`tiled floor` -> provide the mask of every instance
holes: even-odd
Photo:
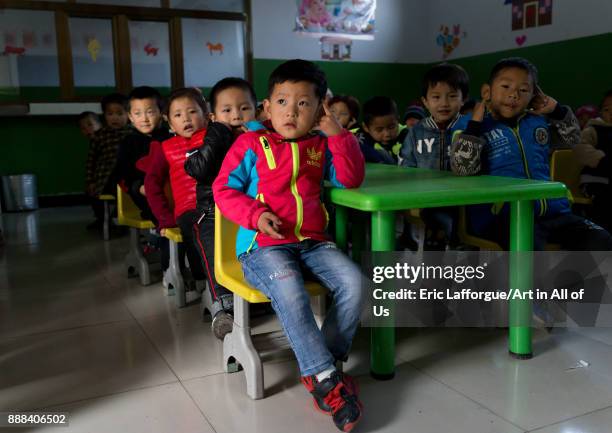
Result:
[[[243,373],[225,374],[222,367],[222,347],[200,318],[198,305],[177,311],[173,299],[165,296],[160,283],[141,288],[137,279],[127,279],[122,261],[127,249],[127,236],[106,242],[83,228],[90,218],[87,208],[42,209],[38,212],[3,215],[6,244],[0,251],[0,410],[48,410],[70,412],[70,427],[58,430],[54,427],[14,429],[19,432],[158,432],[162,433],[229,432],[269,433],[336,432],[329,418],[314,411],[310,399],[298,381],[296,362],[282,358],[265,364],[266,399],[252,402],[246,395]],[[507,356],[505,332],[482,330],[398,330],[397,375],[392,382],[376,382],[368,376],[368,330],[360,330],[346,371],[360,376],[365,413],[357,432],[440,433],[503,433],[507,432],[570,433],[608,433],[612,431],[612,327],[574,331],[536,332],[535,357],[529,361],[514,361]],[[586,369],[567,370],[581,359],[591,363]]]

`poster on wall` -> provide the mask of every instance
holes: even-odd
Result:
[[[367,40],[374,40],[376,0],[296,0],[297,10],[294,31],[304,35],[316,37],[340,37],[352,39]]]
[[[132,81],[135,86],[171,87],[171,72],[169,42],[169,34],[168,23],[164,22],[140,21],[129,21],[129,31],[131,44]]]
[[[74,87],[115,87],[114,57],[112,27],[111,19],[81,18],[70,17],[69,22],[73,61]]]
[[[225,77],[237,77],[244,78],[246,74],[244,58],[245,58],[245,35],[243,22],[215,20],[182,18],[183,37],[182,44],[185,53],[191,53],[184,58],[184,67],[185,85],[205,88],[211,87],[219,80]]]
[[[0,95],[10,95],[19,93],[18,89],[22,87],[59,87],[59,74],[55,33],[55,22],[53,13],[45,11],[28,11],[4,9],[0,9]],[[41,74],[42,69],[45,73]]]

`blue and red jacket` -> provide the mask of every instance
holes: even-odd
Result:
[[[214,200],[224,216],[241,226],[237,236],[236,252],[238,256],[255,248],[299,242],[305,239],[326,240],[327,213],[321,199],[323,180],[329,180],[334,187],[355,188],[362,183],[365,173],[365,163],[356,138],[346,130],[336,136],[309,135],[300,139],[288,140],[275,132],[263,130],[243,134],[235,142],[225,157],[220,172],[213,185]],[[270,210],[282,220],[280,231],[284,239],[275,239],[257,231],[257,223],[262,213]]]

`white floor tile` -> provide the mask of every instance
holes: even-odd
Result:
[[[28,337],[0,340],[0,390],[0,407],[6,410],[39,408],[114,393],[177,381],[176,377],[144,334],[139,326],[125,322],[103,325]]]
[[[171,432],[194,433],[215,433],[191,398],[180,384],[176,383],[117,394],[107,397],[92,399],[69,405],[53,407],[47,410],[53,412],[67,412],[69,424],[66,428],[50,427],[39,427],[27,430],[39,433],[55,433],[59,432],[70,433],[106,433],[110,432],[135,433],[166,433]],[[26,431],[22,428],[6,430],[21,433]]]
[[[573,419],[540,429],[536,430],[530,433],[607,433],[611,431],[612,421],[612,407],[600,410]]]

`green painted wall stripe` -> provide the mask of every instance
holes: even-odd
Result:
[[[78,193],[83,191],[84,167],[88,145],[78,132],[75,116],[46,116],[23,118],[0,117],[0,129],[3,133],[0,149],[0,174],[33,172],[38,175],[40,195]],[[605,91],[612,86],[609,78],[612,67],[612,57],[606,54],[612,49],[612,33],[603,35],[452,60],[465,67],[470,75],[473,96],[479,96],[479,86],[487,80],[492,65],[501,58],[511,56],[523,56],[534,62],[539,69],[543,90],[562,102],[575,106],[588,102],[598,102]],[[336,94],[344,93],[353,95],[363,102],[369,97],[377,95],[390,95],[394,97],[401,113],[408,101],[419,97],[421,77],[429,65],[341,62],[317,62],[327,75],[330,86]],[[270,72],[284,60],[254,59],[254,84],[259,100],[267,96],[267,79]],[[40,89],[23,89],[40,100],[43,92],[59,92],[55,89]],[[0,102],[3,94],[0,88]]]

